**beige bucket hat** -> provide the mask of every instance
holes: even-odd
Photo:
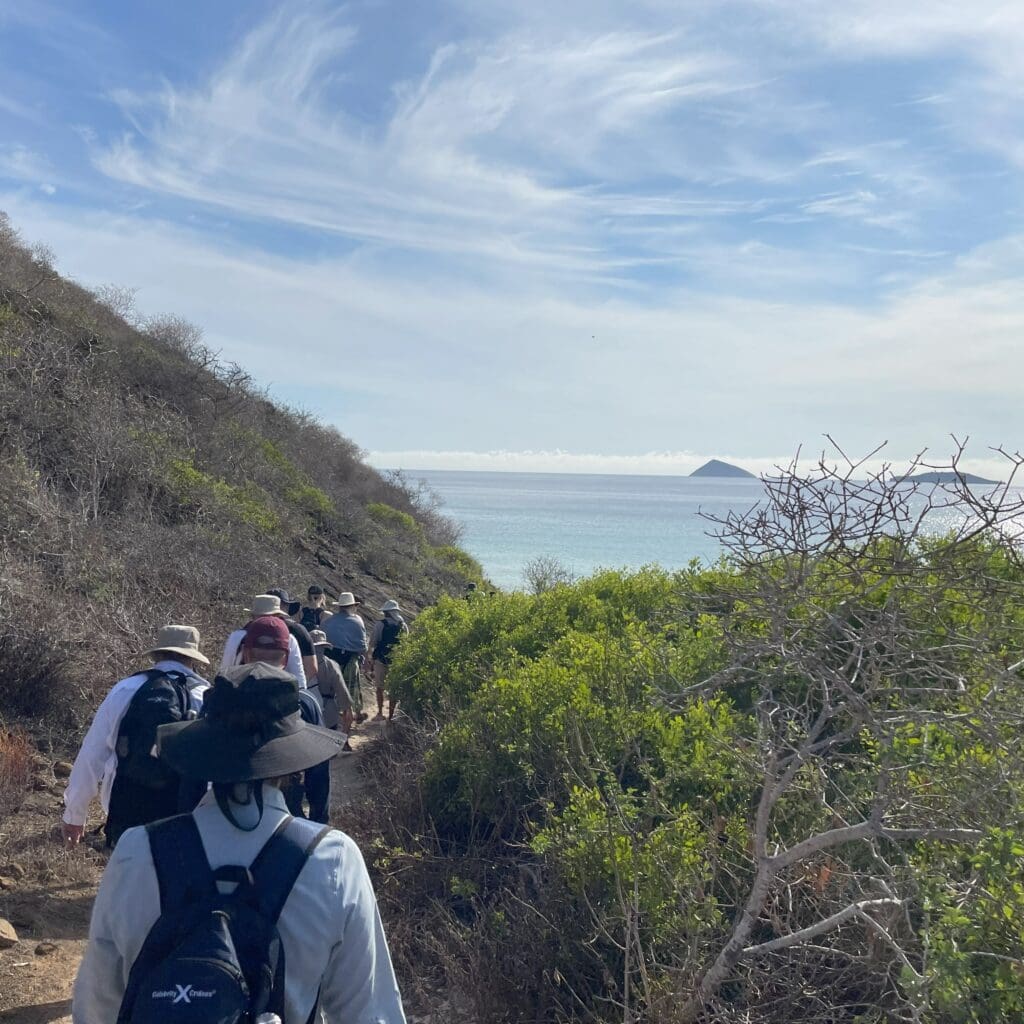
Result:
[[[381,612],[384,613],[391,611],[400,612],[401,610],[397,601],[390,599],[381,606]]]
[[[332,603],[339,607],[349,607],[360,603],[351,592],[342,592],[337,600]]]
[[[176,653],[194,660],[205,665],[210,665],[209,659],[199,651],[200,639],[200,632],[193,626],[172,624],[162,627],[158,632],[155,645],[143,653],[150,654],[158,652]]]
[[[252,618],[256,618],[267,615],[275,615],[287,617],[287,613],[282,609],[280,597],[272,594],[262,594],[254,597],[251,608],[244,609],[245,613],[249,614]]]
[[[330,646],[330,642],[325,633],[321,630],[312,630],[310,633],[310,637],[314,647],[326,646]]]

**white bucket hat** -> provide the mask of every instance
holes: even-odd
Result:
[[[249,614],[252,618],[256,618],[267,615],[275,615],[287,617],[287,614],[282,610],[280,598],[278,596],[270,594],[262,594],[254,597],[251,608],[244,609],[245,613]]]
[[[309,632],[314,647],[326,646],[330,646],[330,642],[325,633],[321,630],[313,630]]]
[[[337,600],[332,603],[339,607],[349,607],[360,603],[354,596],[352,592],[342,592]]]
[[[179,654],[205,665],[210,665],[209,660],[199,651],[200,633],[195,627],[173,624],[162,627],[158,632],[155,645],[143,653],[148,654],[163,652]]]
[[[400,612],[401,610],[399,605],[394,599],[390,599],[381,606],[381,612],[384,613],[391,611]]]

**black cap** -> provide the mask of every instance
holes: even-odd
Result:
[[[283,610],[289,615],[294,615],[301,608],[301,601],[292,601],[287,590],[280,588],[270,588],[264,592],[279,598]]]

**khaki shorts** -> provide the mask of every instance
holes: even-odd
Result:
[[[384,662],[377,660],[373,660],[373,677],[375,688],[380,689],[384,689],[388,666]]]

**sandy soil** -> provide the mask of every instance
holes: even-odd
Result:
[[[89,834],[88,843],[70,852],[61,848],[58,822],[63,781],[55,778],[49,765],[41,765],[33,789],[23,808],[0,823],[0,877],[13,880],[12,888],[0,889],[0,917],[9,919],[18,931],[19,943],[0,953],[0,1024],[70,1024],[70,992],[86,940],[93,898],[106,858],[101,835]],[[332,768],[332,823],[345,829],[346,807],[359,797],[367,782],[359,770],[361,749],[378,738],[384,726],[381,721],[369,720],[350,738],[354,753],[337,757]]]

